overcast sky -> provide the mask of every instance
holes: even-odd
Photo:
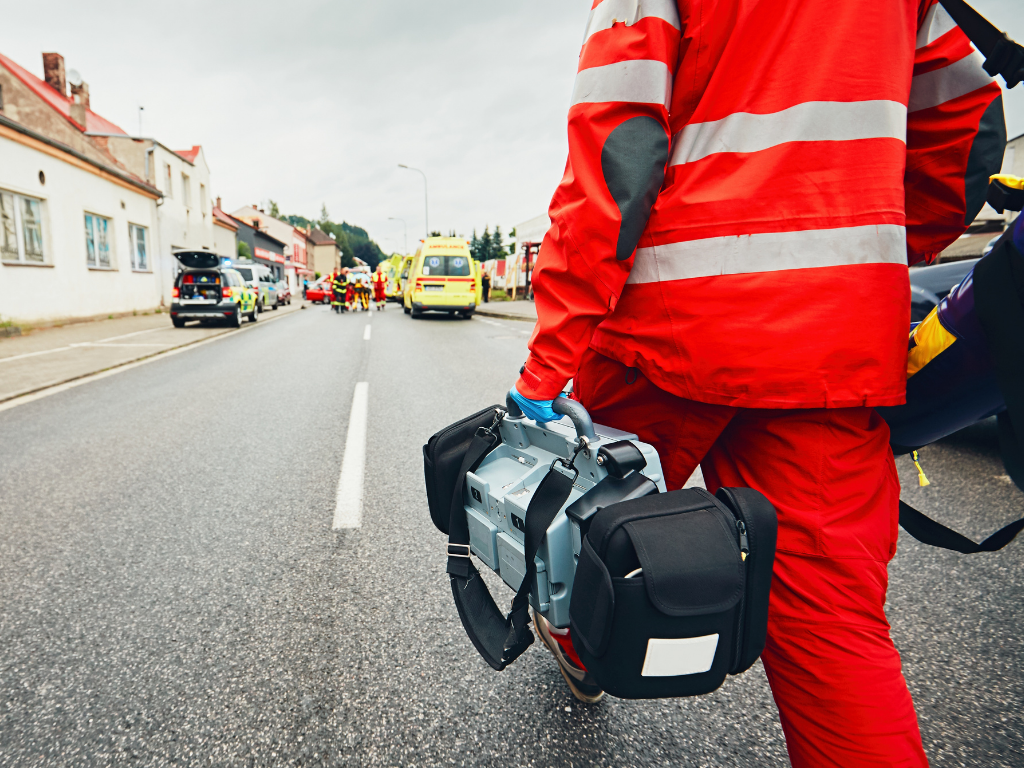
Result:
[[[38,3],[4,3],[0,51],[41,76],[41,51],[56,51],[89,82],[93,109],[133,134],[138,133],[138,105],[144,105],[143,132],[176,149],[202,144],[211,167],[213,191],[228,210],[274,198],[284,212],[316,217],[325,202],[333,218],[364,226],[385,250],[402,250],[402,226],[387,217],[405,218],[411,245],[425,231],[421,176],[396,168],[399,162],[424,169],[430,181],[430,228],[469,235],[474,227],[499,224],[505,229],[544,212],[563,171],[566,156],[565,119],[590,0],[330,0],[292,0],[288,4],[212,0],[146,4],[133,0],[94,0],[90,3],[48,0],[44,17]],[[974,0],[976,7],[1017,39],[1024,40],[1021,0]],[[1009,135],[1024,133],[1024,88],[1006,96]]]

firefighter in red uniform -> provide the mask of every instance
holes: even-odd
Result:
[[[373,276],[373,287],[374,299],[377,305],[378,311],[383,311],[386,304],[386,292],[387,278],[380,265]]]
[[[669,489],[680,488],[700,463],[708,489],[742,485],[762,491],[778,510],[779,534],[763,663],[777,703],[793,766],[926,766],[917,720],[884,612],[888,563],[896,551],[899,487],[886,425],[872,407],[903,403],[909,304],[907,265],[930,260],[964,231],[983,205],[989,175],[999,171],[1006,138],[999,87],[981,68],[981,58],[936,0],[848,0],[839,4],[777,0],[594,0],[568,118],[569,159],[549,210],[551,221],[533,276],[538,320],[514,395],[530,417],[549,420],[551,402],[573,378],[575,395],[599,423],[634,432],[660,450]],[[568,633],[558,638],[541,617],[537,627],[578,698],[595,702],[601,694],[578,661]]]

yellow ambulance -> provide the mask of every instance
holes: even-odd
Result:
[[[403,270],[403,300],[406,313],[418,318],[424,311],[442,311],[468,318],[474,313],[478,302],[480,278],[479,269],[472,258],[467,241],[463,238],[451,237],[431,237],[425,239],[407,266],[408,274]]]

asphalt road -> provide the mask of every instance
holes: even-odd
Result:
[[[608,700],[593,708],[578,706],[539,642],[506,672],[495,673],[477,656],[458,623],[444,574],[443,541],[426,514],[420,447],[430,433],[472,411],[501,400],[525,356],[529,325],[513,321],[428,319],[413,321],[392,306],[384,314],[337,316],[319,308],[0,413],[0,766],[276,766],[280,765],[483,766],[787,766],[775,708],[760,665],[704,698],[647,702]],[[1023,541],[998,554],[966,557],[927,548],[904,536],[892,568],[889,614],[918,708],[927,751],[936,766],[1021,766],[1024,762],[1021,608]],[[919,490],[909,461],[900,460],[907,499],[977,538],[1014,518],[1023,496],[1002,477],[992,425],[981,425],[921,454],[932,485]],[[331,526],[353,390],[368,381],[369,424],[362,526],[336,533]]]

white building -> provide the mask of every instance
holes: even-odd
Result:
[[[173,279],[180,266],[172,254],[179,250],[216,249],[209,170],[201,146],[176,153],[153,139],[135,138],[90,110],[89,86],[73,70],[69,81],[61,55],[46,52],[43,56],[44,80],[0,54],[0,116],[4,121],[0,145],[0,183],[5,209],[11,205],[13,213],[4,213],[2,233],[6,240],[0,280],[0,314],[30,321],[51,320],[152,309],[169,303]],[[9,276],[11,270],[42,263],[46,271],[33,278]],[[38,238],[45,250],[41,263],[33,247]],[[107,281],[97,281],[98,274],[108,275]],[[42,221],[32,221],[36,210]],[[82,268],[92,277],[82,279]]]
[[[110,152],[125,168],[158,188],[164,195],[158,210],[158,252],[163,256],[161,268],[166,289],[164,300],[169,304],[171,283],[181,266],[176,259],[166,257],[183,250],[207,250],[216,252],[213,200],[210,194],[210,171],[201,146],[193,146],[190,150],[173,151],[154,139],[132,137],[91,132],[86,134]],[[219,255],[232,258],[237,255],[233,252],[219,253]]]
[[[156,255],[158,205],[162,198],[159,190],[121,167],[111,155],[84,136],[87,125],[103,130],[117,129],[88,110],[88,86],[81,82],[72,100],[0,55],[0,316],[17,321],[34,322],[151,310],[159,306],[165,288]],[[63,80],[63,60],[56,74]]]

